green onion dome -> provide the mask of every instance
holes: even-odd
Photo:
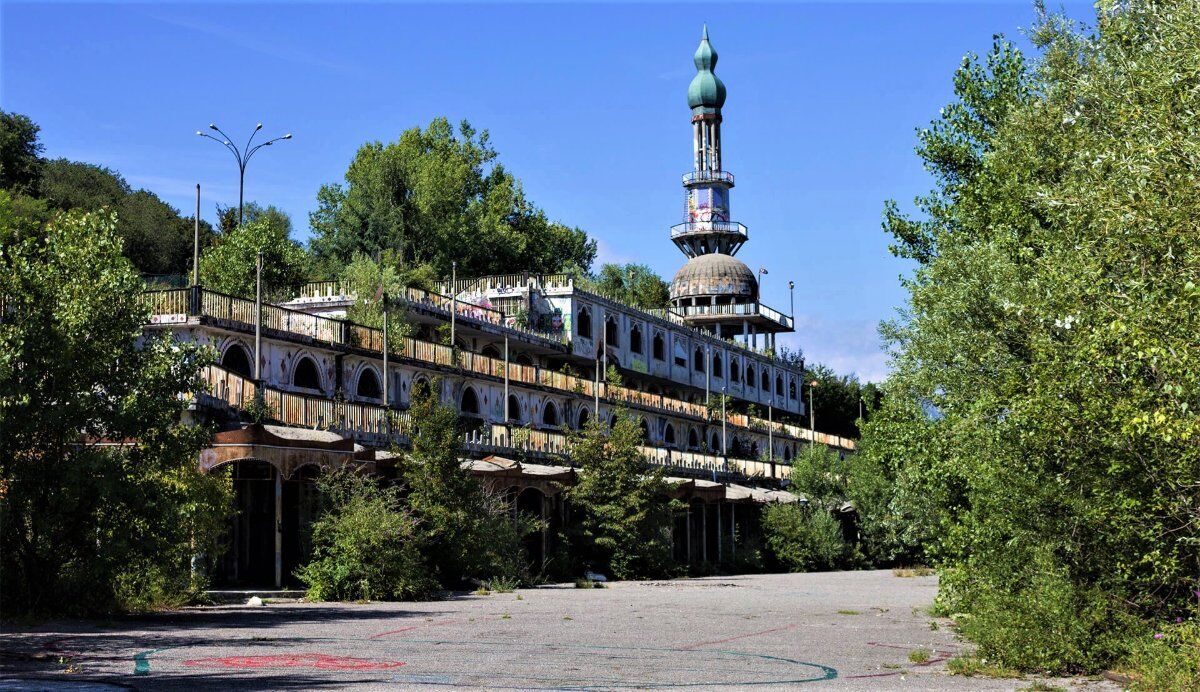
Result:
[[[709,40],[706,26],[705,26],[700,44],[694,56],[694,63],[698,71],[691,83],[688,90],[688,104],[694,111],[703,112],[714,112],[719,110],[724,104],[726,97],[726,90],[724,85],[713,71],[717,63],[718,55]]]

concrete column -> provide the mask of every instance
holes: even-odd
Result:
[[[686,511],[686,532],[686,549],[687,561],[689,565],[692,563],[692,545],[691,522],[691,515],[690,502]]]
[[[716,506],[717,512],[717,534],[718,538],[717,547],[717,560],[719,564],[722,560],[723,552],[721,538],[723,532],[722,529],[722,503],[718,503]]]
[[[730,504],[731,514],[730,528],[731,536],[731,559],[736,559],[736,504],[732,503]]]
[[[282,526],[283,512],[282,489],[282,472],[278,469],[274,469],[275,481],[275,585],[277,589],[282,588],[282,553],[283,541]]]
[[[702,504],[702,548],[701,555],[703,561],[707,562],[707,501]]]

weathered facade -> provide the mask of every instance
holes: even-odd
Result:
[[[386,467],[391,449],[407,444],[407,411],[418,388],[437,386],[439,399],[458,410],[464,423],[465,465],[494,490],[510,496],[514,509],[557,522],[564,517],[560,490],[573,481],[568,434],[595,419],[610,423],[618,406],[642,420],[646,463],[666,466],[688,508],[675,526],[677,558],[690,562],[723,560],[736,549],[734,537],[762,503],[797,499],[776,489],[786,484],[791,460],[802,445],[821,444],[852,452],[853,441],[812,432],[801,425],[805,413],[802,365],[774,357],[774,334],[793,330],[793,319],[760,303],[757,276],[733,256],[747,239],[745,227],[728,221],[728,196],[734,178],[720,168],[720,127],[725,88],[712,72],[717,60],[706,34],[695,57],[698,73],[689,92],[696,155],[694,171],[684,177],[689,216],[670,236],[689,259],[671,285],[672,308],[646,311],[582,289],[567,275],[510,274],[448,281],[436,293],[411,288],[389,300],[404,305],[414,335],[402,337],[345,320],[346,310],[357,298],[334,281],[312,284],[290,301],[276,306],[195,287],[146,294],[154,314],[149,331],[169,331],[175,339],[211,345],[220,362],[207,370],[208,391],[195,394],[194,416],[222,424],[215,445],[201,454],[201,469],[233,468],[239,509],[217,577],[231,583],[283,583],[306,554],[302,528],[312,515],[312,478],[323,469],[339,466]],[[272,426],[246,426],[245,411],[258,396],[270,407]],[[545,534],[528,545],[536,562],[547,553]],[[605,381],[609,366],[621,373],[620,386]],[[452,347],[441,342],[448,326]]]

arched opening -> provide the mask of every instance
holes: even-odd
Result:
[[[687,367],[687,352],[683,345],[682,346],[677,340],[674,345],[674,362],[676,366],[683,367]]]
[[[695,429],[690,429],[688,435],[688,445],[689,449],[697,449],[700,445],[698,433]]]
[[[523,353],[516,355],[515,362],[516,364],[526,366],[532,366],[533,364],[532,358],[528,354]]]
[[[756,385],[755,370],[754,366],[751,364],[746,366],[746,385],[751,388],[754,388]]]
[[[645,419],[641,418],[639,421],[639,425],[641,432],[641,437],[643,442],[649,441],[650,437],[650,433],[648,425]]]
[[[501,351],[494,345],[489,344],[481,350],[481,355],[495,359],[501,359]]]
[[[361,398],[378,399],[382,398],[382,389],[380,381],[373,368],[366,367],[362,369],[359,375],[356,390],[356,395]]]
[[[296,363],[293,373],[292,382],[293,386],[313,390],[321,390],[321,385],[320,376],[316,362],[311,357],[303,356]]]
[[[783,451],[783,457],[784,461],[791,461],[792,457],[792,451],[790,447],[785,447]]]
[[[214,577],[215,583],[223,585],[244,585],[265,586],[274,584],[275,522],[275,481],[278,471],[272,464],[254,459],[240,459],[224,465],[214,472],[228,473],[232,489],[233,511],[229,517],[227,527],[227,547],[218,559]]]
[[[664,432],[664,443],[673,447],[676,443],[676,434],[673,425],[668,423],[665,427]]]
[[[755,441],[750,443],[750,459],[758,459],[758,443]]]
[[[782,377],[777,375],[775,382],[776,394],[780,396],[784,395],[783,386],[783,381]]]
[[[508,409],[507,416],[507,421],[512,422],[519,423],[521,419],[520,403],[518,398],[516,395],[510,394],[507,400]]]
[[[720,378],[724,378],[724,370],[722,356],[718,353],[714,353],[712,357],[712,369],[713,377]]]
[[[542,422],[544,426],[557,427],[561,424],[557,406],[551,401],[546,401],[543,407],[542,416]]]
[[[528,487],[520,491],[516,498],[515,505],[516,512],[527,517],[540,521],[545,519],[544,502],[544,495],[538,488]],[[544,566],[545,556],[545,528],[522,536],[522,541],[533,572],[540,572]]]
[[[431,385],[428,379],[423,377],[418,377],[413,380],[410,396],[410,401],[413,401],[430,396],[432,393]]]
[[[460,408],[461,413],[465,415],[478,416],[481,410],[478,396],[474,388],[468,386],[463,393]]]
[[[738,360],[735,359],[730,362],[730,373],[729,378],[731,382],[738,383],[741,381],[740,372],[740,366]]]
[[[768,371],[764,368],[761,374],[761,388],[764,392],[769,394],[771,390],[770,387],[770,379]]]
[[[229,346],[221,357],[221,365],[227,370],[248,379],[253,378],[253,368],[251,362],[251,357],[247,349],[240,344],[234,343]]]
[[[721,442],[719,434],[715,432],[712,432],[710,440],[710,451],[717,453],[721,453]]]
[[[576,332],[579,337],[591,339],[592,335],[592,318],[590,310],[584,307],[579,310],[576,323]]]
[[[660,361],[665,360],[665,342],[661,332],[655,332],[652,344],[652,354],[653,358]]]
[[[793,400],[797,399],[797,388],[796,383],[794,379],[790,379],[789,384],[789,398]]]
[[[693,354],[693,369],[697,372],[705,372],[705,358],[703,349],[697,347]]]
[[[629,348],[632,353],[641,354],[643,353],[643,343],[642,332],[639,325],[636,324],[631,327],[629,339]]]
[[[605,346],[619,346],[620,341],[619,336],[618,324],[615,318],[608,316],[605,321]]]
[[[584,429],[589,421],[591,417],[589,410],[585,407],[580,409],[577,420],[577,429]]]

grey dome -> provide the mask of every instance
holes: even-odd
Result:
[[[700,255],[688,261],[676,274],[671,284],[670,295],[673,300],[682,298],[724,296],[754,301],[757,295],[757,283],[755,275],[747,265],[730,255],[715,253]]]

